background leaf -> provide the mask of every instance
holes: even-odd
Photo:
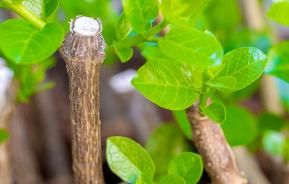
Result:
[[[111,170],[117,175],[125,182],[134,183],[140,178],[149,184],[151,184],[154,176],[155,168],[154,164],[151,158],[147,152],[139,144],[132,140],[128,138],[116,136],[115,137],[111,137],[107,139],[107,144],[106,153],[107,161]]]
[[[268,63],[265,70],[266,74],[270,74],[280,78],[281,79],[287,82],[289,82],[289,77],[288,73],[289,69],[289,41],[285,41],[283,42],[282,42],[270,49],[270,51],[268,57]]]
[[[256,48],[248,47],[236,49],[226,54],[223,59],[222,64],[215,73],[212,79],[207,82],[209,86],[217,89],[224,92],[231,92],[239,90],[249,85],[258,79],[262,74],[266,64],[266,57],[263,52]]]
[[[262,142],[263,143],[263,147],[265,151],[273,156],[282,156],[284,151],[285,141],[285,136],[280,133],[281,132],[274,131],[270,130],[272,131],[267,131],[264,135]]]
[[[203,164],[200,155],[194,153],[186,152],[187,153],[182,153],[176,156],[171,162],[168,170],[169,174],[177,175],[180,176],[185,179],[186,183],[189,184],[196,184],[200,179],[202,175],[203,169]]]
[[[131,24],[135,31],[141,34],[146,33],[144,32],[148,30],[151,28],[153,20],[157,17],[158,13],[158,0],[122,0],[123,10],[126,17]]]
[[[53,23],[49,23],[41,30],[36,29],[32,25],[25,21],[20,19],[12,19],[0,24],[0,48],[5,56],[13,62],[17,64],[31,64],[40,62],[45,59],[51,56],[58,48],[61,44],[64,36],[64,33],[61,27],[57,24]]]
[[[221,126],[228,141],[230,145],[234,146],[241,145],[246,145],[252,142],[255,138],[257,134],[258,128],[257,130],[257,125],[256,121],[254,117],[250,112],[243,108],[235,106],[227,106],[227,114],[225,122],[221,125]]]
[[[220,63],[223,53],[222,47],[221,46],[214,36],[210,33],[203,32],[190,27],[189,26],[177,24],[172,26],[171,30],[164,38],[159,41],[159,46],[163,54],[180,62],[190,64],[199,67],[206,67],[211,65],[215,65]]]
[[[287,0],[277,0],[279,1],[274,1],[267,13],[268,16],[275,21],[279,23],[284,25],[289,26],[289,10],[288,12],[289,6],[289,1]]]
[[[191,18],[196,16],[205,9],[210,0],[162,0],[161,5],[161,10],[163,14],[166,21],[172,21],[178,18],[182,17]]]
[[[200,91],[202,85],[201,72],[190,65],[187,64],[183,64],[166,59],[157,59],[159,60],[149,61],[137,71],[137,76],[133,79],[132,83],[135,88],[142,94],[147,98],[153,102],[161,107],[172,110],[182,110],[188,107],[194,103],[197,98]]]
[[[225,121],[226,117],[226,109],[224,105],[220,103],[213,103],[208,106],[202,108],[202,112],[209,117],[209,118],[217,123],[223,123]]]
[[[59,1],[61,0],[43,0],[44,6],[44,15],[46,18],[50,16],[57,8],[59,4]]]
[[[2,143],[9,138],[9,133],[4,129],[0,129],[0,145]]]
[[[172,124],[164,124],[159,127],[160,128],[155,129],[149,137],[147,141],[146,148],[151,156],[156,166],[156,176],[154,177],[158,178],[163,175],[167,173],[167,171],[170,161],[177,155],[185,151],[189,151],[189,146],[185,139],[185,138],[180,132],[176,126]],[[167,138],[170,137],[170,139]]]
[[[192,140],[192,132],[190,123],[187,117],[187,115],[185,111],[186,110],[181,110],[179,111],[173,111],[173,114],[180,128],[186,137],[187,139]]]
[[[161,178],[159,182],[156,183],[158,184],[186,184],[185,180],[181,177],[176,175],[174,175],[168,174],[170,175],[166,175]]]

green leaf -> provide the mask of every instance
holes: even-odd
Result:
[[[117,44],[114,44],[114,48],[115,52],[121,61],[123,63],[124,63],[130,60],[133,55],[133,49],[131,48],[123,48],[119,49],[117,46]]]
[[[43,9],[44,7],[43,0],[22,0],[22,5],[31,12],[39,18],[43,18]]]
[[[43,9],[44,7],[44,15],[46,18],[50,16],[57,8],[59,4],[59,1],[61,0],[43,0],[44,5]]]
[[[173,114],[179,126],[186,137],[187,139],[192,140],[192,134],[191,125],[187,117],[187,115],[185,111],[183,110],[179,110],[181,111],[173,111]]]
[[[13,70],[14,76],[18,82],[17,99],[20,102],[28,102],[29,98],[30,97],[35,94],[46,89],[53,87],[51,82],[43,83],[44,80],[46,76],[46,72],[48,69],[53,67],[55,63],[56,62],[54,58],[50,58],[38,64],[30,65],[20,65],[12,63],[8,63],[9,68]]]
[[[161,5],[161,10],[163,14],[166,21],[170,21],[170,22],[176,19],[181,17],[190,18],[194,18],[205,9],[210,0],[162,0]]]
[[[9,133],[4,129],[0,129],[0,145],[2,143],[9,138]]]
[[[116,136],[115,137],[111,137],[107,139],[107,143],[106,154],[108,164],[111,170],[125,182],[133,183],[140,182],[140,179],[146,183],[151,184],[153,180],[153,178],[155,171],[155,167],[153,162],[151,158],[144,148],[142,148],[139,144],[132,140],[128,138]]]
[[[129,21],[136,32],[142,34],[144,33],[151,28],[152,24],[152,23],[157,16],[158,14],[158,7],[159,1],[157,0],[122,0],[123,9],[124,13],[128,20]]]
[[[284,25],[289,26],[289,10],[288,12],[289,6],[289,0],[280,0],[273,2],[273,3],[267,13],[268,16],[275,21],[279,23]]]
[[[223,59],[222,65],[217,68],[217,74],[213,75],[212,79],[207,82],[206,84],[211,87],[215,88],[223,92],[233,92],[244,88],[249,85],[255,81],[260,77],[264,70],[266,63],[266,57],[263,52],[256,48],[248,47],[236,49],[226,54]]]
[[[178,24],[179,25],[173,25],[170,32],[159,42],[159,46],[162,52],[167,56],[176,60],[180,62],[190,64],[199,67],[203,67],[205,70],[207,66],[219,64],[223,55],[223,51],[221,45],[211,33],[207,32],[203,32],[190,27],[186,25],[182,25]]]
[[[4,8],[5,6],[2,1],[1,3],[0,1],[0,8]]]
[[[220,103],[213,103],[208,106],[202,108],[202,112],[206,115],[212,120],[218,123],[223,123],[225,121],[226,117],[226,109],[224,105]]]
[[[12,19],[0,24],[0,48],[5,56],[13,62],[17,64],[31,64],[40,62],[46,59],[52,55],[58,48],[61,44],[64,36],[64,33],[61,27],[57,24],[53,23],[49,23],[41,30],[36,29],[32,25],[25,21],[20,19]]]
[[[189,184],[196,184],[200,179],[202,175],[203,169],[203,165],[201,157],[197,154],[189,152],[185,152],[187,153],[180,153],[182,154],[176,156],[171,162],[168,170],[169,174],[177,175],[180,176],[185,179],[186,183]]]
[[[280,131],[283,126],[285,123],[285,121],[280,117],[274,114],[270,113],[264,113],[260,115],[258,125],[259,123],[259,128],[261,132],[264,132],[268,130]]]
[[[267,131],[264,135],[263,139],[262,141],[264,150],[270,154],[274,156],[281,156],[283,154],[285,143],[285,136],[280,133],[281,132],[271,131]]]
[[[168,174],[170,175],[166,175],[161,178],[157,184],[186,184],[185,180],[181,177],[176,175],[174,175]]]
[[[118,21],[116,29],[116,36],[118,40],[123,40],[128,37],[129,33],[130,34],[132,30],[131,24],[128,21],[126,17],[125,18],[124,14],[121,14],[120,19]]]
[[[133,79],[132,83],[135,88],[143,95],[150,100],[161,107],[172,110],[181,110],[185,109],[190,106],[195,102],[199,95],[203,82],[201,76],[201,72],[197,69],[190,65],[184,63],[180,63],[166,59],[160,58],[153,61],[149,61],[137,71],[137,76]]]
[[[159,128],[155,129],[149,137],[147,141],[146,148],[149,153],[151,156],[156,166],[156,178],[158,178],[163,175],[167,173],[167,171],[170,161],[177,155],[185,151],[189,151],[189,146],[185,138],[174,124],[164,124],[159,127]]]
[[[253,115],[244,108],[233,106],[228,106],[226,110],[227,110],[227,114],[225,122],[221,125],[222,128],[224,132],[225,136],[230,144],[230,145],[234,146],[241,145],[246,145],[251,143],[255,138],[257,134],[258,129],[257,128],[257,124],[255,119]]]
[[[289,69],[289,41],[284,41],[273,47],[269,52],[268,59],[268,63],[266,67],[265,72],[266,74],[270,74],[280,78],[281,79],[286,80],[284,81],[289,82],[289,77],[288,73]]]

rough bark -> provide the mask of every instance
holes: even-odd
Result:
[[[236,160],[234,155],[224,136],[224,135],[220,126],[201,114],[196,108],[192,107],[187,112],[187,114],[192,126],[193,141],[198,151],[201,155],[204,162],[205,168],[209,175],[211,179],[213,184],[244,184],[248,182],[242,175],[238,168]]]
[[[74,179],[76,184],[103,184],[102,164],[101,137],[101,131],[100,133],[101,124],[99,114],[99,74],[100,66],[103,60],[103,56],[104,42],[101,33],[100,21],[98,26],[99,26],[94,35],[82,35],[81,31],[82,27],[75,25],[77,20],[82,17],[78,17],[72,22],[71,31],[67,36],[61,49],[61,53],[65,60],[70,82],[70,114],[72,126],[72,146]],[[81,25],[90,26],[90,22]],[[95,23],[91,18],[89,21]],[[84,27],[85,32],[87,27]],[[88,27],[89,29],[93,27]]]

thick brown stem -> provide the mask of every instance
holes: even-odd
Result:
[[[192,107],[187,112],[188,117],[192,125],[193,141],[198,151],[201,155],[204,162],[205,168],[214,184],[243,184],[247,183],[246,179],[242,175],[237,166],[237,163],[233,153],[224,136],[222,130],[219,125],[213,122],[206,117],[202,116],[200,112],[196,108]]]
[[[70,98],[72,129],[72,142],[73,164],[73,168],[75,176],[75,184],[103,184],[102,164],[100,124],[99,111],[99,74],[100,66],[103,60],[103,55],[104,43],[101,34],[101,26],[100,22],[91,18],[83,17],[78,17],[72,22],[71,31],[67,36],[62,47],[61,52],[65,60],[70,81]]]

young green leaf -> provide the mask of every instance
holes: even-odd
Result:
[[[266,63],[266,57],[263,52],[256,48],[248,47],[236,49],[226,54],[223,59],[222,65],[217,68],[217,74],[213,75],[212,79],[207,82],[206,84],[211,87],[215,88],[223,92],[227,93],[236,91],[244,88],[249,85],[255,81],[260,77],[264,70]]]
[[[187,115],[185,111],[186,110],[182,110],[178,111],[173,111],[173,114],[180,128],[186,137],[187,139],[191,140],[192,138],[192,132],[190,123],[187,117]]]
[[[156,176],[154,177],[158,178],[163,175],[167,173],[167,171],[169,164],[174,157],[179,154],[185,151],[189,151],[189,146],[185,138],[174,124],[162,124],[159,128],[155,129],[149,137],[147,141],[146,148],[149,153],[151,156],[156,166]],[[169,137],[170,139],[167,138]]]
[[[132,30],[131,24],[129,23],[127,19],[124,15],[125,14],[121,14],[120,19],[118,21],[116,29],[116,36],[118,40],[123,40],[128,37],[129,34]]]
[[[172,26],[171,30],[164,38],[160,40],[159,45],[160,49],[165,55],[174,59],[182,63],[185,63],[196,66],[200,68],[206,69],[207,65],[208,66],[219,64],[223,55],[223,50],[220,44],[212,34],[208,32],[203,32],[190,27],[186,25],[177,24]]]
[[[124,13],[126,17],[131,24],[135,31],[139,33],[139,34],[143,34],[144,33],[151,28],[153,20],[157,17],[158,13],[159,0],[122,0],[123,10],[124,8]]]
[[[158,184],[187,184],[185,180],[181,177],[176,175],[174,175],[168,174],[170,175],[166,175],[161,178],[157,183]]]
[[[59,4],[59,1],[61,0],[43,0],[44,6],[43,5],[44,10],[43,15],[44,13],[44,17],[48,18],[57,8]]]
[[[239,107],[235,106],[228,106],[226,112],[227,110],[227,114],[225,122],[221,125],[221,126],[228,141],[230,145],[234,146],[241,145],[246,145],[252,142],[255,138],[257,134],[258,129],[257,128],[257,124],[255,119],[253,115],[244,108]]]
[[[180,176],[185,179],[186,183],[189,184],[196,184],[200,179],[202,175],[203,169],[203,165],[201,157],[197,154],[189,152],[185,152],[187,153],[180,153],[182,154],[176,156],[171,162],[168,170],[169,174],[177,175]]]
[[[115,52],[119,58],[122,63],[124,63],[130,60],[133,55],[133,49],[131,48],[123,48],[119,49],[117,46],[117,44],[114,44],[114,48]]]
[[[0,145],[2,143],[9,138],[9,133],[4,129],[0,129]]]
[[[204,107],[202,107],[202,112],[206,115],[212,120],[218,123],[223,123],[225,121],[226,117],[226,109],[224,105],[220,103],[213,103],[208,106]]]
[[[288,12],[289,6],[289,0],[277,0],[279,1],[274,1],[269,10],[267,13],[268,16],[275,21],[279,23],[284,25],[289,26],[289,10]]]
[[[268,63],[266,67],[265,72],[266,74],[270,74],[280,78],[281,79],[287,81],[285,82],[289,82],[289,77],[288,73],[289,69],[289,59],[288,61],[289,55],[289,42],[287,41],[285,41],[280,43],[271,49],[268,56]]]
[[[151,158],[144,148],[142,148],[139,144],[132,140],[128,138],[116,136],[115,137],[111,137],[107,139],[107,143],[106,154],[108,164],[111,170],[123,180],[123,181],[131,183],[135,183],[143,181],[149,184],[152,184],[153,178],[155,171],[155,166]]]
[[[194,18],[205,9],[210,0],[162,0],[161,5],[161,10],[163,14],[166,21],[173,21],[178,18],[182,17],[189,18]]]
[[[0,48],[5,56],[13,62],[17,64],[31,64],[40,62],[45,59],[51,56],[58,48],[61,44],[64,36],[63,30],[58,24],[52,23],[47,24],[42,30],[35,29],[32,25],[25,21],[20,19],[12,19],[0,24]]]
[[[132,83],[135,88],[142,94],[147,98],[153,102],[161,107],[172,110],[182,110],[190,106],[195,102],[199,95],[201,87],[203,83],[200,71],[195,68],[191,65],[186,64],[177,62],[167,59],[160,58],[157,60],[149,61],[137,71],[137,76],[133,79]]]

